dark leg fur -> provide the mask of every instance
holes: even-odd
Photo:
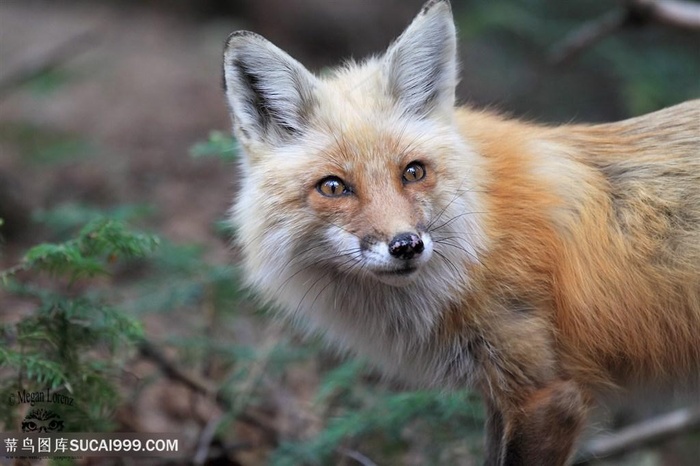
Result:
[[[586,414],[586,403],[579,389],[571,382],[559,382],[551,384],[530,394],[522,405],[511,413],[490,414],[487,423],[487,447],[486,466],[526,466],[530,465],[547,466],[562,466],[568,464],[574,451],[576,440],[584,423]],[[498,430],[503,432],[500,436]]]

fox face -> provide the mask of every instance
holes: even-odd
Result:
[[[441,161],[441,155],[449,156],[452,151],[448,143],[436,151],[434,139],[449,140],[448,130],[439,128],[412,130],[396,137],[393,124],[368,125],[360,130],[334,131],[332,140],[317,153],[307,155],[308,165],[296,167],[296,172],[308,171],[307,179],[296,192],[301,194],[296,204],[295,221],[302,223],[302,216],[307,220],[306,236],[314,242],[303,246],[324,245],[317,249],[298,250],[298,257],[307,254],[322,262],[325,254],[328,258],[328,266],[338,272],[397,286],[403,286],[414,281],[434,258],[462,262],[453,252],[437,246],[452,245],[452,249],[463,247],[470,252],[471,242],[453,231],[462,227],[462,236],[470,231],[457,216],[457,210],[465,207],[462,199],[455,195],[457,184],[465,181],[448,173]],[[368,122],[377,121],[371,115],[366,117]]]
[[[477,166],[470,149],[458,135],[453,118],[457,68],[455,31],[448,2],[441,2],[423,11],[384,55],[359,64],[351,63],[323,78],[315,76],[290,56],[256,34],[240,31],[229,36],[225,54],[225,83],[235,133],[243,149],[242,188],[232,214],[252,284],[275,296],[283,288],[299,286],[313,299],[313,280],[321,285],[331,278],[370,286],[431,287],[438,268],[448,283],[465,283],[464,264],[477,260],[479,245]],[[304,277],[304,285],[294,284],[294,277]],[[298,307],[304,308],[304,298],[296,296]],[[455,173],[454,166],[464,167]]]
[[[318,225],[326,243],[332,248],[335,268],[352,273],[369,274],[388,284],[400,285],[414,278],[420,267],[429,261],[433,252],[433,241],[428,228],[435,185],[435,175],[430,164],[416,154],[397,152],[401,147],[378,148],[377,163],[367,166],[349,158],[343,161],[342,166],[332,166],[320,173],[320,178],[308,195],[308,204],[313,213],[326,222],[328,226]]]

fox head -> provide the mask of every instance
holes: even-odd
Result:
[[[251,32],[235,32],[228,38],[224,60],[225,87],[235,133],[243,152],[240,175],[240,193],[232,213],[251,283],[273,298],[304,307],[304,300],[314,300],[337,282],[345,289],[355,284],[377,293],[379,289],[412,290],[421,286],[426,294],[446,291],[444,287],[467,283],[466,264],[477,260],[479,240],[473,152],[458,134],[454,118],[455,90],[457,79],[456,34],[448,1],[431,0],[384,55],[345,66],[319,78],[293,58],[263,38]]]

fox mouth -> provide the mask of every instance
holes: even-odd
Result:
[[[414,281],[419,274],[417,272],[420,268],[417,264],[413,265],[407,265],[409,264],[391,269],[386,269],[374,270],[373,273],[377,280],[391,286],[400,287],[405,286]]]
[[[389,276],[405,276],[410,275],[417,271],[419,267],[413,266],[406,266],[400,268],[389,270],[385,270],[375,271],[376,275]]]

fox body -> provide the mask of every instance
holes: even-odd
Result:
[[[232,213],[249,283],[262,297],[314,330],[320,330],[333,344],[368,358],[385,371],[418,386],[457,389],[473,386],[483,394],[487,407],[487,464],[560,465],[570,460],[589,405],[602,390],[645,381],[689,381],[700,372],[700,101],[689,102],[645,116],[610,124],[548,127],[511,120],[487,112],[455,107],[456,37],[448,1],[430,1],[385,55],[342,67],[327,77],[317,77],[268,41],[250,32],[233,32],[227,43],[224,66],[226,90],[236,135],[243,149],[239,195]]]

